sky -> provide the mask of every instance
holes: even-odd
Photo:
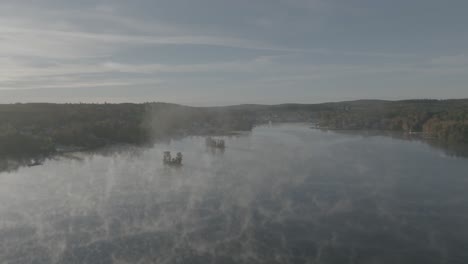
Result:
[[[251,103],[267,104],[286,103],[311,103],[363,99],[468,98],[468,1],[463,0],[192,0],[6,0],[0,0],[0,103],[31,102],[169,102],[199,106]]]

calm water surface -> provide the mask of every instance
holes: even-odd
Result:
[[[379,136],[367,137],[357,134],[341,134],[310,129],[303,125],[278,125],[271,127],[259,127],[249,134],[225,138],[227,147],[224,152],[207,150],[202,137],[192,137],[157,145],[150,149],[129,148],[118,151],[96,154],[81,153],[48,161],[42,166],[21,168],[17,171],[0,173],[0,263],[325,263],[373,264],[388,263],[468,263],[468,159],[453,157],[422,142],[413,142]],[[161,161],[164,150],[184,152],[184,166],[180,168],[166,168]]]

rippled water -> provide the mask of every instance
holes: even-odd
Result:
[[[365,137],[358,134],[341,134],[310,129],[302,125],[280,125],[271,127],[259,127],[249,134],[225,138],[227,147],[224,152],[207,150],[202,137],[192,137],[157,145],[150,149],[130,148],[118,151],[96,154],[83,153],[48,161],[42,166],[21,168],[17,171],[0,173],[0,263],[360,263],[468,263],[468,159],[448,156],[441,151],[421,142],[413,142],[379,136]],[[184,152],[184,166],[177,168],[165,167],[161,161],[164,150]]]

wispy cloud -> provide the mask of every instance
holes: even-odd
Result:
[[[135,47],[142,45],[202,45],[259,50],[286,51],[300,51],[293,49],[277,46],[260,41],[217,34],[202,34],[190,32],[182,27],[156,21],[146,22],[132,18],[124,17],[108,12],[103,12],[99,9],[82,12],[72,10],[57,12],[35,8],[35,13],[31,13],[31,17],[4,16],[0,17],[0,56],[25,56],[60,59],[111,56],[119,52],[122,48]],[[102,23],[107,26],[99,28]]]
[[[251,3],[245,0],[216,5],[218,9],[208,10],[202,8],[189,12],[176,12],[187,7],[168,1],[147,1],[148,6],[173,13],[165,16],[164,12],[143,16],[127,10],[137,7],[137,11],[145,11],[139,6],[129,1],[91,1],[87,5],[44,0],[40,3],[35,1],[2,3],[0,14],[0,90],[15,90],[65,88],[122,87],[142,86],[151,87],[169,87],[174,94],[188,86],[213,90],[217,87],[243,88],[262,91],[284,87],[300,87],[304,90],[318,83],[325,86],[332,82],[344,90],[355,79],[377,79],[383,76],[392,82],[401,84],[400,76],[411,76],[413,81],[454,75],[460,76],[468,72],[468,61],[465,50],[450,52],[443,50],[421,52],[395,47],[380,42],[372,35],[381,33],[377,31],[366,33],[363,28],[369,27],[370,32],[374,21],[368,21],[377,7],[367,9],[355,4],[342,4],[338,1],[302,0]],[[378,81],[367,81],[366,86],[379,86]],[[232,10],[235,14],[218,12],[232,11],[227,7],[238,7]]]
[[[459,74],[468,71],[468,66],[456,64],[450,67],[443,65],[435,64],[431,61],[426,63],[404,63],[370,64],[366,63],[354,64],[331,63],[303,64],[292,63],[282,61],[286,56],[260,56],[245,60],[238,60],[210,63],[186,64],[162,64],[152,63],[148,64],[119,62],[111,60],[95,60],[80,62],[60,62],[45,64],[32,63],[28,60],[22,61],[18,59],[4,58],[0,61],[8,70],[0,72],[0,89],[35,89],[55,87],[70,87],[115,86],[162,83],[162,79],[170,82],[188,73],[203,74],[209,78],[215,77],[221,80],[227,75],[248,75],[255,73],[256,77],[248,79],[251,86],[260,83],[278,83],[336,78],[349,78],[360,75],[391,74],[400,73],[417,75],[426,74],[434,75]],[[173,77],[160,77],[166,74],[178,74]]]

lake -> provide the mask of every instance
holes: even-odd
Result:
[[[290,263],[345,263],[349,264],[442,263],[468,263],[468,159],[448,154],[421,141],[410,141],[386,136],[331,132],[310,129],[307,125],[292,124],[256,127],[252,132],[222,138],[227,142],[225,151],[207,149],[204,137],[191,137],[157,144],[151,148],[121,147],[95,153],[78,153],[48,160],[41,166],[19,168],[15,171],[0,173],[0,263]],[[168,167],[161,162],[165,150],[183,153],[183,167]]]

